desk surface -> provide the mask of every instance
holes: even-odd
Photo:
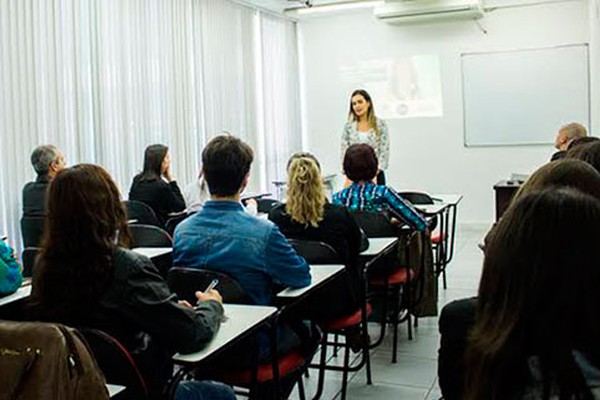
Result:
[[[264,306],[246,305],[224,304],[226,320],[221,325],[217,333],[205,348],[195,353],[187,354],[180,354],[178,353],[173,356],[173,362],[180,364],[193,364],[198,363],[205,359],[209,356],[222,349],[227,345],[234,342],[259,325],[260,325],[278,311],[275,307]]]
[[[277,298],[295,298],[300,296],[311,290],[312,290],[320,286],[326,281],[333,277],[344,270],[344,265],[338,264],[332,265],[311,265],[310,269],[311,277],[311,284],[302,288],[287,288],[277,294]]]
[[[413,206],[423,213],[427,215],[435,215],[440,213],[446,209],[452,205],[449,203],[447,203],[443,202],[445,203],[426,204],[422,204],[416,205]]]
[[[397,237],[388,237],[384,238],[368,238],[369,243],[369,247],[359,254],[362,256],[376,256],[388,247],[396,243],[398,239]]]
[[[26,298],[30,296],[32,287],[30,283],[29,285],[22,286],[14,293],[4,297],[0,297],[0,307]]]
[[[464,195],[458,194],[432,194],[431,197],[436,200],[440,201],[442,203],[450,205],[456,205],[462,200],[463,196]]]
[[[151,259],[155,257],[161,256],[167,254],[172,253],[173,249],[170,247],[137,247],[132,249],[131,250],[137,253],[145,256]]]
[[[112,397],[118,394],[127,388],[125,386],[110,384],[106,384],[107,389],[110,397]]]

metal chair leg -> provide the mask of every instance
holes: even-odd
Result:
[[[346,347],[344,351],[344,367],[342,381],[342,385],[341,400],[345,400],[347,398],[346,397],[348,378],[349,358],[350,348]]]

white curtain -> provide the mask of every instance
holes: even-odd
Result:
[[[268,15],[262,14],[260,26],[262,65],[263,110],[264,122],[263,130],[265,143],[260,152],[262,164],[266,175],[264,181],[285,180],[287,175],[285,169],[289,155],[302,149],[301,128],[299,69],[296,23]]]
[[[254,148],[256,156],[250,190],[271,190],[270,181],[282,176],[282,165],[291,152],[300,148],[300,115],[295,24],[225,0],[0,0],[0,144],[5,156],[0,173],[0,229],[9,235],[13,246],[20,242],[21,188],[36,177],[29,161],[31,150],[39,144],[54,143],[65,153],[69,164],[88,162],[101,164],[109,170],[126,198],[132,176],[141,169],[144,147],[153,143],[164,143],[170,147],[174,174],[182,186],[192,181],[198,173],[201,149],[208,139],[224,131],[240,136]]]

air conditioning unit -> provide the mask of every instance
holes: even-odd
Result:
[[[387,0],[384,5],[375,7],[374,12],[376,17],[386,22],[396,24],[402,24],[422,22],[441,19],[477,19],[484,16],[484,11],[481,0]]]

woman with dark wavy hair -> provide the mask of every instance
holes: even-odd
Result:
[[[172,372],[171,355],[175,352],[192,352],[200,350],[212,337],[216,331],[223,313],[220,295],[216,291],[195,293],[201,304],[195,310],[187,303],[178,301],[148,258],[127,249],[130,240],[125,211],[121,203],[118,189],[108,173],[100,166],[82,164],[60,171],[51,183],[47,197],[47,217],[44,237],[34,273],[31,301],[31,309],[34,318],[51,322],[58,322],[73,326],[100,329],[117,338],[134,356],[149,386],[152,398],[158,398]],[[178,389],[178,399],[200,399],[200,390],[212,390],[214,385],[194,382]],[[219,387],[217,391],[225,391],[224,399],[232,398],[228,388]]]

